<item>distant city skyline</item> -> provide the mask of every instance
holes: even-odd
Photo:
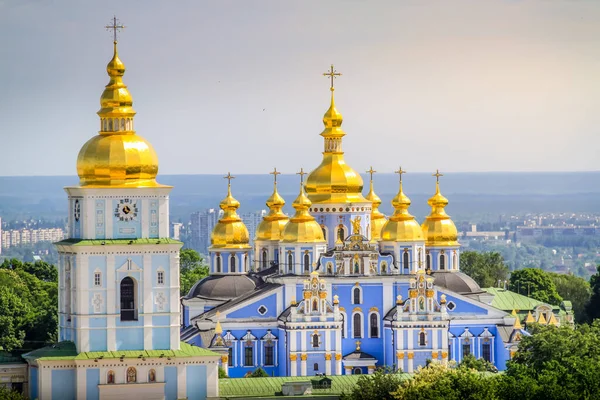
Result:
[[[600,3],[587,1],[458,0],[454,1],[332,1],[317,3],[298,1],[197,2],[189,0],[178,2],[176,7],[161,1],[50,2],[0,0],[0,35],[2,90],[0,101],[1,141],[0,176],[39,175],[74,175],[77,152],[98,131],[99,97],[108,80],[105,67],[112,55],[112,36],[103,28],[115,14],[127,28],[119,37],[119,53],[127,68],[124,80],[133,95],[137,133],[154,145],[159,157],[161,174],[267,173],[274,166],[287,173],[315,168],[322,159],[321,119],[329,104],[328,80],[322,76],[332,62],[342,75],[336,82],[336,103],[344,118],[346,162],[361,174],[372,164],[377,171],[390,172],[400,165],[411,172],[516,171],[599,171],[597,157],[600,137]]]

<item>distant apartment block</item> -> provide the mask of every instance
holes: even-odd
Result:
[[[61,228],[43,228],[39,229],[25,229],[1,231],[1,248],[7,248],[34,244],[40,242],[57,242],[63,240],[65,236],[65,231]]]
[[[249,243],[252,247],[258,225],[261,223],[262,219],[266,214],[266,210],[262,210],[254,212],[239,215],[247,228],[249,233],[250,242]]]
[[[518,226],[516,232],[517,240],[525,242],[543,238],[566,238],[578,236],[588,237],[593,236],[600,236],[600,227],[594,226]]]
[[[170,236],[171,238],[176,240],[180,240],[181,236],[181,231],[183,228],[183,224],[181,223],[171,223],[171,229]]]

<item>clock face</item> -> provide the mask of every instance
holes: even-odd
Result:
[[[130,199],[126,198],[120,200],[116,207],[114,211],[114,215],[118,220],[127,222],[138,218],[138,211],[137,202]]]
[[[74,207],[73,209],[75,222],[80,220],[81,206],[79,200],[80,199],[76,199],[74,203]]]

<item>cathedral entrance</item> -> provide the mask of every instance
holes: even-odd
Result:
[[[135,283],[131,277],[125,277],[120,284],[120,297],[121,317],[121,321],[132,321],[137,320],[137,315],[135,308]]]

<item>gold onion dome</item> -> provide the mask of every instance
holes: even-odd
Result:
[[[231,195],[231,185],[230,180],[234,178],[230,173],[225,178],[229,179],[227,196],[220,202],[220,207],[224,212],[223,216],[214,227],[211,236],[211,249],[226,248],[245,249],[249,249],[249,234],[247,228],[236,211],[241,204]]]
[[[285,203],[284,199],[280,196],[277,190],[277,175],[280,174],[276,169],[271,174],[275,175],[274,182],[274,189],[272,195],[267,199],[266,204],[270,210],[268,214],[264,216],[256,231],[256,240],[281,240],[283,230],[290,218],[282,212],[282,208],[284,207]]]
[[[77,161],[77,170],[80,180],[80,185],[88,187],[152,187],[161,186],[156,181],[158,170],[158,159],[156,153],[150,143],[143,138],[137,135],[133,129],[133,119],[136,113],[132,107],[132,97],[122,79],[125,72],[125,66],[118,56],[117,44],[115,40],[113,57],[106,67],[110,79],[101,97],[101,108],[98,112],[101,122],[101,129],[98,135],[94,137],[84,144],[79,153]]]
[[[437,177],[436,184],[436,193],[427,201],[431,208],[431,213],[426,218],[422,225],[422,229],[426,240],[426,246],[430,246],[434,247],[441,246],[458,246],[458,232],[454,223],[446,213],[445,208],[448,204],[448,200],[440,193],[439,184],[439,177],[442,176],[438,171],[433,175]]]
[[[383,228],[387,221],[386,216],[378,210],[382,202],[381,200],[374,191],[373,182],[373,174],[377,171],[373,171],[372,166],[369,171],[366,172],[370,174],[370,190],[365,198],[372,203],[371,222],[371,240],[376,241],[381,240],[381,233]]]
[[[392,204],[394,208],[394,214],[390,216],[381,233],[381,241],[401,242],[424,241],[423,230],[413,215],[408,212],[411,202],[409,198],[403,193],[402,176],[405,172],[400,168],[397,172],[400,176],[399,190],[397,194],[392,200]]]
[[[282,242],[287,243],[316,243],[325,242],[322,228],[308,211],[312,203],[306,195],[302,179],[301,178],[300,193],[293,203],[293,207],[297,211],[285,226],[282,236]],[[305,174],[302,169],[299,174],[302,176]]]
[[[330,90],[331,90],[331,104],[323,118],[325,128],[320,135],[324,138],[324,146],[323,159],[320,165],[309,174],[306,183],[306,191],[312,203],[339,203],[368,202],[362,195],[363,181],[359,174],[346,164],[342,147],[342,139],[345,134],[341,127],[343,119],[341,115],[335,107],[333,81]],[[323,75],[332,77],[339,74],[335,73],[332,66],[331,72]]]

